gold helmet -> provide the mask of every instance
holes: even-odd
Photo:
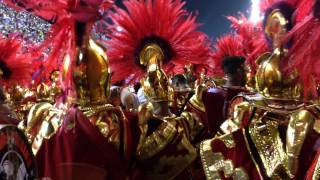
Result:
[[[86,45],[77,48],[77,54],[75,64],[71,67],[70,58],[67,54],[64,63],[63,72],[62,72],[65,77],[68,71],[72,71],[72,77],[74,85],[76,89],[76,102],[84,106],[91,104],[101,104],[106,102],[110,94],[110,80],[111,76],[110,72],[109,63],[106,53],[105,54],[106,50],[101,45],[97,44],[91,37]]]
[[[278,4],[279,8],[275,8],[265,17],[265,21],[264,30],[267,37],[272,41],[273,53],[268,53],[264,54],[258,58],[257,63],[259,65],[255,76],[256,84],[257,89],[260,93],[269,98],[277,98],[286,99],[299,98],[301,94],[301,86],[297,82],[298,73],[292,73],[289,75],[284,74],[284,73],[280,66],[282,60],[288,60],[283,58],[287,55],[287,50],[284,43],[282,42],[284,37],[290,29],[291,23],[290,18],[293,13],[288,13],[290,7],[283,4]]]
[[[280,9],[274,9],[266,18],[265,22],[265,26],[264,31],[267,37],[274,42],[276,41],[288,32],[288,31],[287,27],[289,22],[286,18],[282,13]]]
[[[169,81],[166,75],[162,69],[161,69],[163,58],[164,60],[164,55],[162,49],[157,44],[153,43],[152,44],[148,44],[144,47],[140,53],[140,64],[146,66],[147,68],[147,76],[141,82],[144,92],[146,96],[150,101],[155,102],[168,101],[169,99],[169,91],[168,84],[169,86]]]
[[[261,56],[257,61],[264,61],[260,63],[258,69],[255,76],[256,82],[256,87],[259,92],[266,97],[271,98],[289,99],[293,99],[300,98],[301,92],[301,86],[297,83],[298,73],[293,73],[289,75],[284,75],[280,67],[280,63],[282,55],[286,52],[278,50],[280,49],[275,49],[273,54],[268,53]]]

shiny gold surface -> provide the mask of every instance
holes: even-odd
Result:
[[[23,129],[28,139],[32,146],[33,153],[36,154],[40,148],[42,144],[44,139],[49,139],[56,133],[62,122],[63,118],[62,118],[66,112],[66,108],[56,109],[58,108],[52,107],[54,106],[47,102],[42,102],[35,104],[31,109],[28,116],[27,123],[25,129]]]
[[[159,108],[157,104],[158,103],[151,102],[140,105],[138,113],[139,119],[139,126],[141,134],[136,152],[137,159],[142,163],[151,161],[149,159],[155,159],[155,163],[149,167],[145,174],[149,179],[172,179],[192,163],[191,162],[196,158],[196,150],[190,142],[200,132],[203,127],[193,117],[191,113],[183,112],[181,116],[177,117],[170,113],[166,115],[155,114],[156,109]],[[148,136],[147,133],[149,126],[149,121],[160,121],[160,123]],[[177,154],[177,152],[183,152],[183,154]],[[169,108],[160,106],[160,108]]]
[[[260,56],[256,62],[259,66],[257,70],[255,78],[256,88],[259,92],[267,98],[272,99],[297,99],[301,98],[301,91],[302,89],[300,84],[297,84],[298,75],[296,71],[293,73],[286,75],[283,73],[283,69],[281,67],[281,62],[287,55],[288,50],[284,48],[285,46],[283,40],[288,31],[287,28],[288,20],[284,16],[279,9],[275,9],[266,17],[265,30],[264,28],[265,33],[272,42],[273,52],[271,53],[266,53]]]
[[[78,102],[82,105],[86,105],[89,103],[98,104],[105,103],[110,93],[110,84],[111,86],[110,77],[111,79],[110,72],[109,63],[105,51],[102,46],[98,45],[91,38],[86,45],[87,46],[78,48],[77,57],[75,65],[72,69],[73,73],[73,80],[76,87]],[[61,73],[66,73],[71,70],[69,66],[70,66],[70,58],[66,55],[64,65],[64,71]]]
[[[33,127],[38,124],[38,125],[42,123],[40,122],[48,112],[46,112],[48,109],[52,107],[51,103],[43,102],[35,105],[31,108],[29,114],[28,113],[27,125],[25,130],[27,133],[31,131],[35,128]]]
[[[244,118],[245,113],[249,111],[252,107],[249,102],[244,102],[240,103],[236,105],[235,105],[234,109],[233,118],[232,118],[235,125],[238,125],[236,126],[240,127],[242,123],[242,121]]]
[[[147,73],[147,77],[142,81],[141,82],[144,92],[148,100],[155,102],[167,101],[169,100],[169,96],[168,79],[166,75],[158,66],[152,65],[149,69]]]
[[[182,171],[194,160],[196,156],[196,152],[195,148],[191,145],[188,137],[186,131],[190,131],[190,129],[187,130],[182,124],[182,120],[185,118],[178,118],[174,116],[164,117],[158,117],[152,114],[152,103],[148,103],[143,105],[139,109],[139,126],[141,131],[141,135],[136,153],[137,159],[143,163],[145,161],[156,158],[155,163],[149,167],[145,174],[148,178],[160,180],[165,179],[171,179],[178,175]],[[147,122],[155,119],[162,121],[162,122],[151,134],[147,136],[146,131],[147,133],[148,126]],[[176,154],[177,151],[182,151],[186,153],[180,155]]]
[[[232,161],[225,158],[222,153],[214,153],[210,143],[215,140],[217,139],[210,139],[212,140],[207,140],[202,142],[200,145],[200,154],[202,162],[206,177],[209,180],[226,179],[224,178],[241,179],[245,180],[249,179],[249,178],[245,170],[241,167],[235,167]],[[236,145],[233,140],[232,134],[228,134],[230,135],[225,135],[221,137],[219,137],[219,140],[222,140],[225,144],[227,148],[234,148]],[[221,177],[219,172],[223,172],[225,177]]]
[[[116,148],[122,152],[126,152],[126,149],[122,149],[120,150],[121,145],[120,144],[121,142],[126,143],[125,142],[121,140],[121,128],[126,128],[124,127],[120,124],[127,120],[121,108],[117,107],[113,107],[112,105],[108,104],[104,104],[102,105],[93,105],[85,107],[79,107],[81,111],[85,114],[93,125],[97,126],[100,131],[101,134],[106,138],[107,142],[111,144]],[[125,145],[122,147],[125,148]]]
[[[287,32],[286,26],[288,23],[288,21],[284,16],[279,9],[276,9],[272,11],[267,18],[266,22],[265,33],[269,38],[275,40],[273,39],[278,38],[275,36],[278,36]]]
[[[283,148],[284,146],[281,140],[280,135],[278,131],[278,123],[269,118],[267,112],[263,116],[259,117],[255,114],[253,118],[255,122],[251,123],[249,127],[249,133],[263,163],[264,168],[268,177],[273,178],[277,175],[278,171],[284,171],[286,168],[285,164],[286,158],[286,154]]]
[[[181,116],[173,120],[177,121],[177,123],[181,130],[179,132],[185,134],[190,141],[193,142],[196,136],[203,130],[204,126],[201,122],[200,120],[196,119],[196,115],[195,115],[192,113],[184,111],[181,115]]]
[[[9,88],[5,94],[6,97],[5,102],[6,103],[15,111],[18,120],[23,120],[27,119],[27,116],[30,109],[36,102],[35,97],[36,99],[36,94],[34,89],[30,88],[23,87],[16,84],[13,84],[13,86]]]
[[[242,121],[244,115],[248,116],[247,112],[251,118],[249,126],[249,134],[256,148],[265,170],[269,178],[273,179],[284,178],[295,178],[298,166],[301,160],[300,153],[306,137],[312,128],[315,130],[317,113],[317,105],[313,104],[307,104],[294,100],[284,100],[266,99],[262,96],[254,95],[243,95],[245,101],[235,106],[234,117],[228,121],[237,124]],[[280,138],[279,127],[280,124],[288,124],[287,132],[285,141]],[[251,110],[255,107],[255,111]]]
[[[280,67],[281,58],[285,55],[285,51],[278,48],[274,50],[273,54],[268,57],[263,61],[262,59],[256,74],[256,87],[259,92],[263,95],[268,98],[289,99],[299,99],[301,95],[301,86],[295,82],[298,76],[298,75],[294,73],[287,77],[284,76]]]
[[[177,131],[175,127],[170,123],[165,122],[160,125],[160,126],[157,131],[153,133],[149,136],[142,142],[141,143],[143,144],[139,144],[137,151],[137,155],[139,159],[143,160],[144,159],[148,159],[152,157],[158,153],[166,147],[173,139],[177,133]]]
[[[148,67],[153,64],[154,64],[161,67],[162,66],[162,62],[164,58],[164,55],[162,49],[156,44],[147,44],[142,50],[140,53],[140,64],[145,66]]]
[[[169,82],[168,78],[161,68],[163,59],[164,57],[163,53],[160,47],[156,44],[149,44],[144,47],[140,54],[140,61],[141,65],[145,65],[147,68],[147,74],[146,78],[141,81],[142,86],[145,94],[148,100],[155,102],[166,101],[168,101],[170,97]]]
[[[306,110],[302,110],[291,114],[287,132],[286,145],[286,150],[288,157],[288,165],[287,165],[289,173],[292,178],[295,176],[296,172],[298,169],[300,152],[311,124],[313,123],[315,119],[314,118],[310,112]]]
[[[195,108],[203,112],[205,112],[205,107],[202,100],[202,96],[203,92],[207,90],[207,87],[203,84],[199,84],[201,85],[198,85],[196,89],[196,93],[191,97],[190,102]]]
[[[52,100],[55,100],[55,97],[59,94],[61,93],[61,87],[59,83],[60,71],[56,70],[57,71],[53,71],[51,74],[50,78],[51,82],[50,89],[50,96]]]
[[[50,92],[51,88],[47,85],[44,83],[40,83],[37,87],[36,92],[36,96],[38,101],[52,101],[50,94]]]

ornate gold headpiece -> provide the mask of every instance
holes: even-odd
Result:
[[[141,81],[143,88],[145,94],[150,101],[157,102],[164,101],[168,101],[168,79],[166,75],[161,68],[163,59],[164,59],[164,55],[162,49],[156,44],[147,44],[140,53],[140,61],[141,65],[143,65],[147,67],[147,77]]]

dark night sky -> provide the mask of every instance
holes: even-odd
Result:
[[[199,11],[198,22],[202,23],[200,30],[204,32],[210,36],[214,41],[218,37],[223,34],[229,30],[230,23],[224,16],[231,15],[237,15],[238,11],[245,12],[249,8],[251,4],[251,0],[185,0],[187,9],[193,12]],[[116,1],[121,4],[121,0]]]

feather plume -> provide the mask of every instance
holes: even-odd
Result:
[[[222,61],[225,57],[232,56],[240,56],[244,57],[245,55],[243,48],[242,40],[237,36],[231,34],[227,34],[219,38],[214,46],[215,50],[212,54],[213,64],[214,68],[214,72],[212,72],[216,75],[221,76],[224,74],[222,68]]]
[[[13,83],[17,83],[22,85],[26,85],[31,82],[32,72],[33,74],[32,62],[32,58],[30,54],[23,52],[21,46],[23,41],[16,36],[12,36],[8,38],[7,38],[0,36],[0,69],[2,74],[1,77],[1,81],[5,86],[9,86]]]
[[[193,64],[197,65],[206,64],[210,56],[210,44],[208,38],[204,33],[197,31],[199,24],[196,23],[196,16],[190,14],[183,8],[185,3],[180,0],[125,0],[126,11],[116,6],[110,15],[112,23],[110,23],[108,29],[111,30],[109,34],[110,39],[107,43],[109,47],[108,54],[110,58],[110,63],[113,74],[112,81],[116,82],[124,79],[134,73],[133,81],[141,78],[144,74],[144,70],[139,64],[137,53],[141,47],[143,47],[146,40],[150,41],[161,42],[166,57],[163,68],[166,72],[171,71],[178,73],[185,64]]]
[[[52,71],[59,69],[63,59],[66,54],[69,54],[72,63],[74,62],[76,47],[75,43],[76,39],[75,30],[75,23],[76,21],[89,23],[94,22],[100,18],[99,10],[106,10],[113,4],[113,0],[40,0],[19,0],[15,1],[9,0],[3,0],[6,4],[18,10],[26,10],[44,19],[53,23],[49,32],[44,42],[39,46],[33,48],[33,51],[40,52],[49,51],[48,57],[41,63],[42,69],[42,75],[44,74],[45,78],[49,77]]]
[[[255,23],[250,22],[243,14],[239,14],[241,15],[239,17],[229,16],[227,17],[228,19],[231,23],[231,27],[235,30],[235,34],[242,43],[244,57],[246,58],[246,62],[250,67],[251,70],[254,71],[256,70],[257,66],[255,62],[258,56],[270,50],[269,49],[268,44],[265,38],[261,22]]]
[[[304,92],[304,96],[306,100],[314,99],[319,97],[318,87],[320,83],[320,73],[319,69],[320,61],[319,62],[320,56],[319,52],[320,42],[320,23],[318,14],[319,2],[318,0],[311,0],[313,1],[305,0],[298,4],[297,11],[298,16],[296,17],[298,22],[289,34],[287,38],[291,38],[294,39],[293,44],[289,53],[290,62],[289,63],[285,70],[289,73],[295,70],[298,70],[300,81],[303,85]]]
[[[267,10],[267,9],[271,8],[274,4],[281,3],[286,3],[290,5],[291,6],[296,6],[296,4],[301,0],[261,0],[259,6],[260,4],[260,9],[262,12],[266,12]]]

